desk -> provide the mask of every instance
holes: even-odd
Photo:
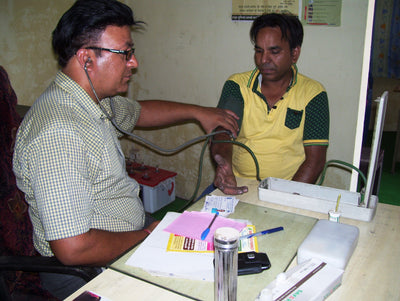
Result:
[[[400,207],[386,204],[378,204],[376,215],[371,222],[365,222],[343,218],[341,222],[357,226],[360,231],[359,241],[352,257],[349,262],[344,274],[342,285],[329,297],[329,301],[342,300],[398,300],[400,293],[400,274]],[[258,182],[244,179],[238,179],[239,185],[246,185],[250,188],[248,193],[239,197],[241,202],[298,214],[319,219],[326,219],[328,215],[261,201],[257,197]],[[119,283],[110,278],[109,287],[103,287],[101,293],[109,292],[111,298],[116,290],[125,290]],[[120,274],[125,278],[131,279],[132,284],[128,290],[131,294],[130,298],[137,291],[142,290],[141,281],[134,278]],[[144,288],[153,292],[153,299],[171,300],[162,297],[158,298],[158,293],[165,291],[158,287],[151,286]],[[86,285],[79,291],[96,288],[96,278]],[[115,295],[114,301],[119,300],[129,300]],[[251,296],[237,300],[255,300]],[[290,267],[296,266],[296,258],[291,262]],[[97,277],[108,278],[104,273]],[[217,190],[214,194],[222,195]]]
[[[90,290],[100,295],[113,301],[120,301],[124,300],[129,301],[133,300],[148,301],[160,300],[167,301],[193,300],[158,287],[146,282],[139,280],[135,278],[113,270],[112,269],[108,269],[66,299],[66,301],[71,301],[78,296],[85,290]]]
[[[254,300],[260,291],[280,273],[287,268],[292,261],[296,254],[298,247],[312,229],[317,220],[314,218],[281,211],[243,202],[239,202],[233,214],[229,215],[229,218],[244,219],[250,220],[255,226],[257,231],[282,226],[284,230],[274,234],[258,237],[259,251],[267,253],[271,263],[271,268],[259,274],[247,275],[238,277],[238,283],[237,292],[238,300]],[[201,300],[214,300],[214,283],[209,281],[193,280],[169,277],[159,277],[153,276],[140,268],[130,266],[125,263],[136,249],[135,248],[110,265],[110,268],[146,281],[157,284],[162,287],[170,289],[175,292]],[[202,209],[204,201],[199,201],[188,209],[188,211],[198,211]]]
[[[399,300],[400,295],[400,207],[386,204],[378,204],[376,214],[374,218],[371,222],[365,222],[345,218],[341,218],[341,222],[347,224],[357,226],[360,231],[358,243],[356,248],[347,266],[342,280],[342,284],[327,300],[332,301],[355,300]],[[238,182],[239,186],[246,185],[250,188],[248,195],[240,199],[244,202],[249,202],[257,205],[313,217],[320,219],[327,219],[327,215],[320,213],[285,206],[267,202],[260,201],[257,196],[257,192],[258,182],[241,179]],[[297,262],[295,258],[290,267],[295,266]]]

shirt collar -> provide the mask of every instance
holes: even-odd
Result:
[[[56,76],[55,83],[67,91],[75,96],[76,104],[83,108],[84,110],[88,111],[93,114],[98,118],[104,118],[105,115],[97,104],[93,100],[88,94],[78,83],[73,80],[67,75],[59,70]]]
[[[253,70],[253,71],[250,79],[248,85],[253,87],[253,91],[255,91],[259,88],[261,88],[262,76],[258,68],[257,68]],[[292,73],[292,78],[290,83],[286,91],[287,92],[293,87],[296,85],[297,81],[298,69],[296,64],[295,63],[291,65]],[[251,83],[252,81],[252,85]]]

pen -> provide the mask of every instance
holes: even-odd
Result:
[[[341,198],[341,194],[339,194],[337,198],[336,209],[335,207],[335,212],[337,212],[339,207],[339,203]]]
[[[205,240],[205,239],[209,233],[211,227],[219,213],[218,212],[216,213],[215,214],[211,222],[207,228],[202,232],[201,236],[201,240]]]
[[[254,237],[263,235],[268,234],[269,234],[283,230],[285,229],[282,227],[276,227],[278,228],[274,228],[258,232],[246,235],[244,235],[239,238],[240,240],[244,239],[248,239]]]

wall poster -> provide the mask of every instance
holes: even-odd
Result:
[[[340,26],[341,16],[341,6],[342,0],[303,0],[302,11],[302,23],[310,25],[319,25]]]
[[[232,20],[237,21],[251,21],[265,13],[287,13],[298,16],[303,24],[312,25],[317,25],[340,26],[342,0],[232,0]]]
[[[299,0],[232,0],[232,20],[236,21],[245,20],[243,21],[253,20],[263,13],[287,13],[299,16]]]

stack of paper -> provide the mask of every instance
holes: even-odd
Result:
[[[165,228],[165,231],[175,234],[199,240],[201,240],[201,235],[206,228],[208,227],[214,216],[214,215],[207,212],[199,212],[195,211],[191,212],[185,211],[171,223]],[[213,242],[213,234],[218,228],[223,227],[230,227],[235,229],[240,232],[247,224],[230,219],[224,217],[218,216],[212,224],[210,229],[209,234],[204,240],[208,242]]]
[[[209,252],[214,253],[214,243],[188,237],[176,235],[171,233],[170,237],[168,242],[167,251],[180,252]],[[258,248],[257,237],[251,237],[253,238],[239,240],[238,248],[238,252],[252,252],[250,251],[258,252]],[[240,232],[241,236],[251,234],[256,232],[254,225],[248,225]]]
[[[186,212],[182,214],[173,212],[168,212],[161,222],[132,255],[125,264],[141,268],[154,275],[209,281],[214,281],[214,270],[213,266],[214,252],[175,252],[167,251],[168,242],[170,238],[171,233],[164,230],[174,231],[173,233],[196,239],[200,238],[201,233],[209,224],[213,215],[209,213],[201,212]],[[218,217],[211,228],[210,234],[207,238],[206,242],[212,242],[214,230],[220,227],[230,226],[240,230],[245,227],[245,224],[226,218]]]

